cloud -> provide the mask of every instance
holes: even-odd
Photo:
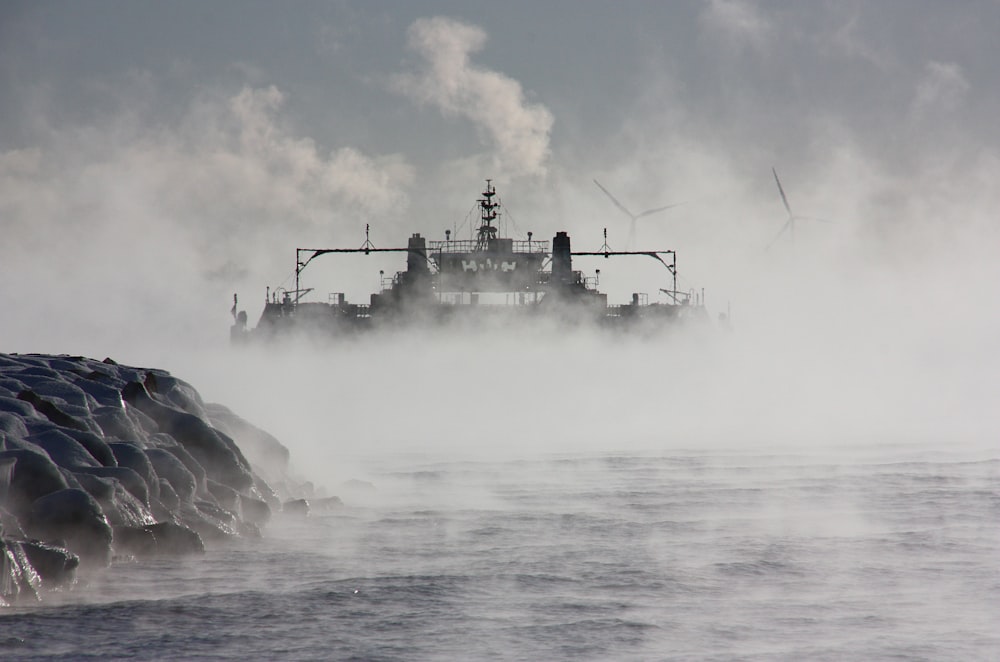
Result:
[[[724,34],[755,46],[762,45],[771,32],[771,25],[756,6],[748,0],[710,0],[701,15],[701,19],[707,26]]]
[[[416,20],[408,29],[409,47],[424,58],[424,66],[417,72],[396,76],[393,82],[394,89],[420,103],[435,106],[445,114],[464,117],[472,121],[494,146],[496,164],[512,175],[545,175],[550,152],[549,141],[554,117],[544,105],[527,103],[520,83],[504,74],[476,66],[470,62],[470,55],[482,50],[487,38],[486,33],[478,27],[442,17]]]
[[[911,113],[914,118],[920,118],[936,112],[950,112],[961,106],[967,93],[971,87],[960,66],[954,63],[947,63],[932,61],[925,66],[923,74],[917,85],[916,93],[911,109]]]

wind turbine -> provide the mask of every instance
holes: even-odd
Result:
[[[786,231],[789,233],[790,241],[794,246],[795,228],[795,222],[798,220],[815,221],[819,222],[830,223],[831,221],[825,219],[807,216],[796,215],[792,211],[782,185],[774,167],[771,168],[784,206],[788,214],[788,217],[785,223],[776,235],[767,246],[765,250],[770,249]]]
[[[677,203],[647,210],[635,215],[622,204],[603,186],[594,178],[594,183],[609,197],[613,204],[631,219],[630,228],[628,238],[628,245],[631,246],[635,235],[636,221],[641,218],[681,205],[682,203]]]

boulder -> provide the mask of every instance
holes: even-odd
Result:
[[[113,526],[113,543],[115,554],[119,556],[132,556],[138,558],[148,558],[157,555],[157,543],[154,533],[149,529],[150,525],[138,526],[121,526]]]
[[[239,501],[240,509],[240,515],[244,521],[261,526],[267,523],[271,518],[272,514],[272,510],[266,501],[243,495],[242,494]]]
[[[67,549],[79,556],[82,562],[97,565],[109,565],[111,557],[112,530],[102,510],[94,498],[85,491],[76,489],[63,489],[37,499],[32,505],[24,528],[28,534],[44,541],[63,540]]]
[[[157,551],[162,554],[179,555],[197,553],[203,553],[205,549],[202,538],[193,530],[180,524],[172,522],[161,522],[146,527],[154,536],[156,540]]]
[[[119,481],[124,488],[145,506],[149,506],[149,492],[148,485],[145,479],[132,469],[127,467],[93,467],[79,469],[74,472],[78,475],[82,473],[97,476],[103,478],[113,478]]]
[[[75,572],[79,564],[79,557],[63,548],[33,540],[31,541],[21,541],[20,544],[31,564],[39,574],[46,585],[53,586],[59,586],[71,583],[75,580]]]
[[[0,606],[16,601],[27,599],[38,600],[38,591],[41,585],[41,578],[31,564],[22,546],[16,542],[10,542],[0,539]]]
[[[159,498],[159,479],[146,453],[137,444],[130,442],[114,442],[108,445],[114,454],[119,467],[131,469],[137,473],[146,484],[148,494],[150,498]]]
[[[195,477],[175,455],[166,450],[158,448],[150,448],[145,452],[159,478],[165,479],[169,483],[180,502],[191,502],[196,492],[197,483]]]
[[[53,462],[58,466],[73,469],[80,467],[93,467],[100,466],[99,462],[89,453],[85,447],[60,429],[53,427],[40,432],[34,432],[25,439],[46,452]]]
[[[46,454],[29,450],[9,450],[0,452],[0,460],[9,459],[16,460],[11,473],[6,497],[7,509],[19,519],[26,515],[32,503],[37,499],[53,492],[66,489],[68,485],[59,469]]]
[[[211,427],[202,419],[195,415],[156,401],[141,383],[131,382],[123,389],[122,396],[128,402],[154,420],[159,431],[169,435],[179,442],[201,465],[212,479],[238,490],[247,489],[254,483],[249,464],[231,439]]]
[[[282,506],[282,512],[291,515],[304,517],[308,515],[310,510],[308,500],[300,498],[286,501]]]

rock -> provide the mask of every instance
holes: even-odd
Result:
[[[0,439],[11,437],[17,439],[22,438],[28,435],[27,429],[21,417],[9,412],[4,411],[0,411]],[[0,403],[1,408],[3,403]]]
[[[9,458],[17,460],[11,473],[6,499],[8,508],[16,517],[20,518],[27,514],[31,504],[39,498],[54,492],[66,489],[68,485],[58,468],[47,455],[29,450],[10,450],[0,452],[0,460]]]
[[[204,553],[205,547],[201,537],[196,532],[189,528],[173,522],[162,522],[145,527],[155,536],[158,554],[180,555],[196,553]]]
[[[224,432],[237,442],[251,464],[269,475],[280,475],[287,472],[290,454],[287,448],[270,434],[254,426],[222,405],[210,403],[205,408],[213,425]]]
[[[81,488],[85,491],[100,504],[114,499],[115,487],[111,480],[88,474],[73,472],[73,476]]]
[[[113,453],[108,444],[99,436],[92,432],[69,429],[64,433],[82,445],[100,466],[111,467],[117,466],[117,462]]]
[[[144,506],[149,506],[149,489],[146,480],[130,467],[95,467],[93,468],[83,468],[76,471],[77,475],[83,473],[105,478],[114,478],[133,496]]]
[[[177,515],[177,521],[198,533],[203,540],[217,541],[226,540],[237,533],[237,529],[230,523],[217,518],[193,504],[182,504]]]
[[[282,512],[286,514],[305,517],[309,514],[310,509],[308,501],[305,499],[300,498],[286,501],[282,506]]]
[[[87,430],[87,426],[73,417],[63,411],[53,403],[42,398],[33,391],[26,389],[17,394],[17,398],[31,404],[37,412],[41,414],[57,426],[81,430]]]
[[[64,540],[68,549],[79,556],[81,561],[96,565],[109,565],[111,556],[112,530],[98,503],[85,491],[74,489],[63,489],[39,498],[32,505],[24,528],[28,534],[44,541],[55,540]]]
[[[101,476],[88,473],[79,472],[75,474],[82,487],[96,500],[112,526],[141,526],[155,522],[149,506],[126,489],[121,481],[113,475]],[[123,470],[130,473],[138,479],[131,470]],[[106,470],[110,468],[100,468]]]
[[[8,542],[0,539],[0,605],[13,601],[29,598],[38,601],[38,591],[41,585],[41,578],[31,564],[22,546],[16,542]]]
[[[211,428],[206,422],[195,415],[160,403],[153,399],[142,384],[131,382],[122,391],[123,398],[153,419],[161,432],[169,435],[178,441],[205,469],[210,478],[238,490],[247,489],[254,483],[249,465],[231,439]]]
[[[159,498],[159,479],[146,453],[136,444],[129,442],[115,442],[108,445],[114,454],[119,467],[131,469],[139,475],[145,483],[149,498]]]
[[[232,512],[236,512],[240,509],[241,494],[230,487],[216,482],[212,480],[207,480],[206,485],[208,493],[215,499],[219,506]]]
[[[195,477],[175,455],[166,450],[157,448],[147,449],[146,454],[158,476],[169,483],[180,502],[191,502],[196,492],[197,483]]]
[[[157,540],[151,529],[147,526],[113,526],[113,544],[116,555],[129,555],[138,558],[148,558],[157,555]]]
[[[325,511],[338,509],[342,508],[344,504],[340,498],[336,496],[332,496],[323,498],[313,499],[309,502],[310,510]]]
[[[120,365],[108,358],[101,362],[84,357],[0,354],[0,565],[0,604],[36,595],[41,581],[48,585],[72,582],[78,566],[108,565],[112,555],[140,557],[203,552],[205,541],[223,540],[235,535],[260,537],[260,527],[278,510],[307,516],[311,505],[304,499],[281,500],[315,495],[310,485],[287,480],[288,450],[274,438],[221,405],[206,404],[192,386],[164,371]],[[339,499],[316,500],[315,508],[338,507]],[[281,495],[268,484],[273,475]]]
[[[100,466],[99,462],[77,441],[61,430],[56,428],[51,428],[44,431],[31,434],[26,440],[44,450],[55,464],[61,467],[72,469],[83,467],[93,467]]]
[[[31,564],[39,574],[45,584],[52,586],[59,586],[71,583],[75,580],[75,572],[79,564],[79,557],[64,548],[36,541],[21,541],[20,544]]]
[[[167,509],[169,513],[176,511],[180,508],[181,501],[179,497],[169,481],[160,477],[159,482],[159,496],[157,502]],[[163,518],[169,519],[169,514]]]
[[[240,497],[240,511],[242,519],[246,522],[252,523],[260,526],[266,524],[270,519],[272,515],[272,510],[266,501],[249,497],[244,495]]]
[[[179,444],[172,442],[159,447],[175,456],[192,475],[195,481],[195,489],[194,493],[199,496],[204,496],[208,494],[207,483],[208,479],[206,470],[197,459],[194,458],[184,447]]]

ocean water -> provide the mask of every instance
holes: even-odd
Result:
[[[501,460],[460,460],[426,455],[356,458],[371,486],[343,487],[344,507],[303,518],[275,518],[261,540],[243,540],[190,559],[121,563],[37,604],[0,611],[0,659],[64,659],[539,660],[1000,660],[1000,454],[989,448],[948,449],[942,444],[800,452],[737,450],[538,454]]]

